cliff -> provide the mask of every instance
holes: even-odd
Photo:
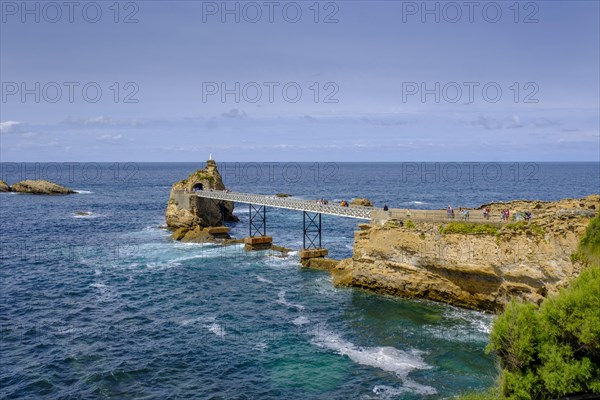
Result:
[[[492,222],[482,225],[454,222],[431,223],[406,221],[400,226],[399,222],[389,220],[378,224],[360,224],[361,230],[355,233],[353,257],[342,261],[334,269],[334,283],[368,289],[377,292],[411,298],[423,298],[469,308],[498,311],[512,298],[540,303],[547,294],[555,293],[580,272],[582,267],[572,255],[576,252],[579,241],[589,222],[600,208],[600,196],[593,195],[582,199],[567,199],[556,202],[517,201],[484,205],[492,209],[493,213],[508,207],[512,212],[530,210],[535,214],[532,220],[507,223]]]
[[[219,232],[221,237],[228,238],[227,234],[217,230],[208,228],[222,226],[224,221],[238,221],[237,217],[233,215],[234,206],[232,202],[201,198],[190,195],[196,190],[226,190],[214,160],[208,160],[204,169],[200,169],[190,174],[187,178],[173,184],[170,193],[165,215],[168,228],[174,232],[172,236],[175,240],[192,241],[207,241],[214,237],[214,232]]]

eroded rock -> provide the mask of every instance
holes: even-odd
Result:
[[[410,298],[423,298],[469,308],[493,311],[499,311],[513,298],[524,301],[540,302],[548,294],[555,293],[581,272],[582,266],[571,261],[571,256],[575,251],[592,215],[577,210],[596,210],[600,205],[600,196],[593,195],[582,199],[567,199],[556,202],[522,201],[488,205],[494,209],[535,210],[533,221],[526,223],[498,225],[497,232],[484,234],[440,233],[441,223],[416,223],[414,227],[381,225],[361,226],[355,234],[353,257],[339,262],[332,271],[334,284],[359,287],[381,293]],[[560,217],[565,210],[569,211],[569,218]]]
[[[173,231],[172,238],[176,240],[200,242],[209,241],[215,237],[204,229],[210,227],[222,226],[225,221],[238,221],[237,217],[233,215],[233,202],[203,198],[191,195],[197,190],[226,190],[214,160],[208,160],[205,168],[191,173],[187,178],[173,184],[165,213],[165,217],[168,228]]]
[[[68,194],[72,194],[77,193],[70,189],[52,182],[44,180],[25,180],[16,183],[12,185],[11,189],[13,192],[33,194],[56,195]]]
[[[0,180],[0,192],[10,192],[11,190],[10,186],[4,181]]]

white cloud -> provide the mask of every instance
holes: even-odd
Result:
[[[122,139],[122,135],[120,134],[105,134],[98,137],[98,140],[109,142],[113,142]]]
[[[146,124],[142,121],[137,119],[114,119],[110,117],[104,116],[95,116],[97,117],[81,118],[72,118],[70,117],[63,121],[64,124],[75,126],[96,127],[113,127],[117,126],[132,127],[137,127]]]
[[[22,123],[17,121],[6,121],[4,122],[0,122],[0,134],[4,134],[11,133],[19,132],[21,127]]]
[[[248,115],[243,111],[241,111],[237,109],[232,109],[229,111],[221,114],[222,117],[228,118],[232,118],[236,119],[240,118],[244,118]]]

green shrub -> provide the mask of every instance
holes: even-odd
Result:
[[[556,297],[545,299],[539,309],[535,304],[511,302],[495,322],[492,329],[488,351],[493,351],[499,356],[502,369],[501,388],[502,394],[510,399],[543,399],[563,396],[568,394],[593,392],[600,393],[600,312],[600,266],[595,266],[586,270]]]
[[[462,394],[457,397],[457,399],[462,400],[497,400],[502,398],[499,392],[496,388],[492,388],[482,392],[471,392]]]
[[[409,229],[414,229],[415,227],[415,225],[413,221],[409,220],[408,219],[405,223],[405,227]]]
[[[538,236],[543,237],[545,234],[544,230],[539,225],[535,224],[531,224],[530,227],[531,232],[535,235]]]
[[[521,232],[526,230],[527,228],[527,222],[525,221],[519,221],[517,222],[509,223],[503,226],[507,229],[509,229],[515,232]]]
[[[578,248],[578,252],[583,259],[583,261],[589,264],[600,265],[600,214],[591,220],[581,240]]]
[[[496,226],[489,224],[480,224],[461,222],[451,222],[444,225],[440,226],[439,231],[442,234],[458,233],[461,234],[488,234],[495,235],[498,233],[498,229]]]

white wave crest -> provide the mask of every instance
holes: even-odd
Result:
[[[272,281],[259,275],[256,275],[257,280],[260,282],[271,284],[275,284]]]
[[[286,291],[282,289],[278,294],[278,298],[277,303],[278,303],[290,308],[295,308],[298,310],[304,310],[304,306],[303,305],[290,302],[285,298]]]
[[[342,355],[348,356],[351,360],[362,365],[366,365],[396,374],[403,382],[403,388],[419,394],[425,395],[436,394],[437,392],[435,388],[420,384],[408,378],[408,375],[412,370],[432,368],[421,357],[422,352],[417,350],[403,351],[390,346],[364,347],[357,346],[352,343],[345,340],[335,333],[319,329],[317,334],[314,336],[313,343],[318,346],[333,350]]]
[[[217,323],[212,323],[208,328],[209,331],[220,337],[226,336],[225,335],[225,331],[222,327],[222,326]]]
[[[307,317],[303,316],[299,316],[292,321],[293,324],[297,326],[301,326],[306,324],[310,322],[310,321]]]

